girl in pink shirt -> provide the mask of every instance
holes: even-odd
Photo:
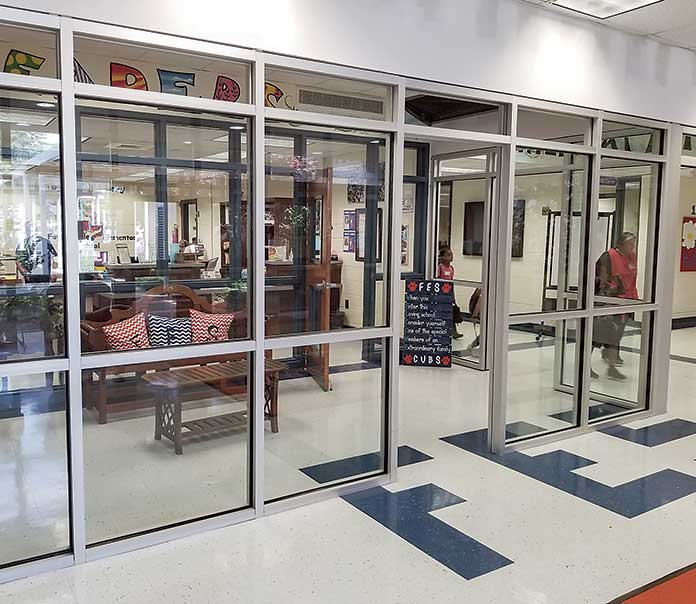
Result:
[[[453,259],[453,251],[448,247],[442,249],[440,253],[440,261],[437,268],[436,278],[451,281],[454,279],[454,268],[451,263]],[[457,317],[461,315],[461,312],[455,301],[453,309],[453,322],[452,331],[454,340],[462,337],[462,334],[457,331]]]

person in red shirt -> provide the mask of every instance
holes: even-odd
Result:
[[[437,269],[436,278],[451,281],[454,279],[454,268],[452,265],[453,253],[450,247],[443,247],[440,251],[440,260]],[[461,312],[455,301],[453,307],[453,338],[458,339],[464,336],[457,330],[458,318],[461,322]]]
[[[595,292],[597,296],[612,297],[627,299],[638,299],[637,280],[636,236],[629,232],[624,232],[618,238],[615,246],[602,254],[596,263]],[[632,313],[621,314],[595,318],[594,327],[593,348],[602,348],[602,359],[609,364],[608,377],[618,380],[625,380],[626,376],[616,368],[624,363],[619,354],[620,344],[627,322],[633,317]],[[592,371],[592,377],[596,379],[599,375]]]

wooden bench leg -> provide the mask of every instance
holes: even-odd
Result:
[[[107,401],[107,386],[106,373],[103,369],[98,372],[98,387],[97,399],[98,421],[99,424],[106,424],[108,420]]]
[[[167,389],[162,398],[162,401],[156,405],[155,420],[155,433],[154,438],[160,441],[162,436],[167,437],[174,445],[176,455],[183,455],[182,422],[182,405],[175,389]]]
[[[265,408],[269,419],[271,423],[271,429],[273,433],[279,432],[278,409],[278,373],[265,376],[265,389],[264,393],[265,401]]]

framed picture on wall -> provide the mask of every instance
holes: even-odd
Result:
[[[355,236],[356,240],[355,251],[355,259],[358,261],[365,261],[367,225],[367,212],[366,208],[360,208],[356,210],[356,231]],[[381,256],[382,242],[382,208],[376,208],[377,216],[376,239],[377,244],[376,251],[376,263],[382,262]]]
[[[484,236],[485,212],[485,205],[483,201],[470,201],[463,204],[464,216],[462,254],[466,256],[482,256]],[[526,201],[522,199],[515,199],[513,207],[512,243],[512,258],[523,258]]]

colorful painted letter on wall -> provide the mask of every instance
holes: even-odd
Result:
[[[45,61],[45,58],[36,56],[29,53],[13,49],[7,55],[4,67],[4,72],[23,75],[30,75],[30,70],[37,70],[42,66]]]
[[[160,84],[161,93],[175,94],[188,96],[188,90],[187,86],[195,86],[195,73],[177,72],[157,68]]]
[[[235,102],[239,99],[241,91],[238,83],[234,80],[226,76],[218,75],[214,92],[213,99],[231,102]]]
[[[112,62],[110,65],[110,78],[111,86],[135,89],[140,90],[148,90],[147,82],[143,73],[139,70],[130,66]]]
[[[79,62],[75,57],[73,60],[73,65],[74,81],[81,83],[94,84],[94,81],[88,73]]]

